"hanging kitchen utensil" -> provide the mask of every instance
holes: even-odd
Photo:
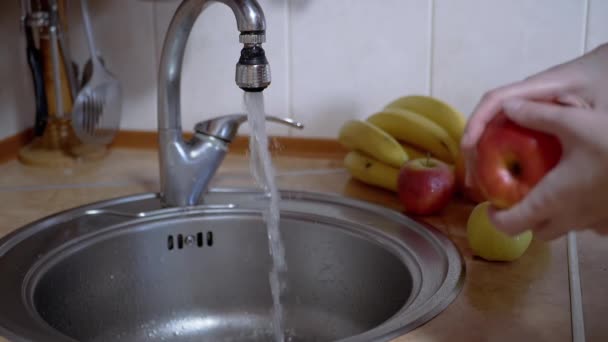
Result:
[[[81,0],[81,9],[84,27],[87,38],[92,64],[92,71],[90,79],[81,89],[75,102],[72,113],[72,126],[78,138],[87,143],[104,145],[112,141],[119,127],[122,107],[122,90],[120,84],[105,67],[99,59],[94,40],[90,19],[87,0]]]
[[[48,116],[48,106],[44,86],[44,82],[42,64],[42,57],[40,51],[36,46],[34,38],[33,25],[27,22],[28,18],[24,15],[22,19],[26,40],[26,50],[28,62],[32,76],[36,103],[34,131],[35,136],[42,136],[47,124]],[[22,5],[26,8],[27,4],[22,1]]]
[[[56,5],[52,7],[53,14],[57,19],[57,27],[59,32],[62,32],[61,37],[59,40],[59,47],[62,53],[64,66],[66,74],[69,88],[72,99],[75,99],[80,88],[77,80],[78,70],[78,64],[72,59],[72,55],[70,49],[69,35],[61,22],[61,15],[59,12],[59,7],[56,0],[51,0]],[[70,1],[64,1],[64,12],[68,10]]]
[[[85,62],[81,76],[80,85],[80,87],[82,87],[90,81],[93,68],[91,57]],[[98,57],[101,62],[102,65],[106,66],[105,62],[102,56],[98,54]]]
[[[35,91],[46,99],[46,123],[42,129],[42,115],[37,115],[37,121],[35,127],[36,133],[43,132],[35,137],[31,142],[19,150],[18,159],[24,164],[41,167],[62,168],[72,168],[84,161],[91,161],[98,160],[106,155],[107,147],[84,145],[76,136],[71,126],[70,120],[74,95],[78,86],[75,82],[77,72],[67,50],[67,24],[65,12],[67,0],[22,0],[22,16],[23,30],[26,34],[27,43],[37,48],[40,56],[40,65],[42,90],[36,85]],[[39,110],[45,102],[40,102]],[[41,109],[38,113],[44,113]]]

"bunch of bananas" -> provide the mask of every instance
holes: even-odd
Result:
[[[454,166],[459,158],[459,145],[466,121],[464,115],[447,104],[433,97],[418,95],[411,95],[398,98],[365,120],[351,120],[344,123],[340,130],[338,139],[341,144],[350,150],[344,160],[345,166],[353,177],[365,183],[383,188],[397,193],[397,181],[400,168],[408,160],[428,156],[439,159]]]

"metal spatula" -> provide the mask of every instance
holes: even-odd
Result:
[[[84,27],[86,34],[92,62],[92,76],[80,91],[74,103],[72,114],[72,126],[78,138],[85,143],[103,145],[112,141],[120,125],[122,105],[122,90],[120,84],[105,67],[100,60],[95,46],[89,14],[87,0],[81,0],[81,8]]]

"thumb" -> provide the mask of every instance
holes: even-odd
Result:
[[[553,213],[550,211],[555,207],[554,203],[560,190],[559,175],[559,169],[552,170],[518,203],[507,209],[499,210],[493,209],[490,213],[490,217],[497,228],[509,235],[516,235],[528,230],[533,229],[542,225],[550,220]]]
[[[499,210],[493,208],[490,214],[491,220],[497,228],[508,235],[514,236],[541,225],[546,220],[542,214],[534,208],[541,207],[536,203],[540,203],[540,201],[536,200],[519,204],[509,209]]]
[[[537,102],[520,99],[513,99],[506,101],[502,106],[507,117],[517,123],[527,128],[562,137],[569,134],[577,125],[577,113],[580,109],[561,105]]]

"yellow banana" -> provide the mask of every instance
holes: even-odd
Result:
[[[459,153],[459,147],[455,140],[451,138],[447,131],[429,119],[412,111],[392,108],[374,114],[366,120],[383,130],[396,139],[413,145],[421,149],[429,152],[437,158],[450,163],[454,163]]]
[[[412,159],[416,159],[426,157],[429,152],[424,151],[420,149],[419,148],[406,143],[401,143],[402,148],[406,151],[410,160]],[[432,155],[431,153],[431,157],[433,157]]]
[[[406,143],[401,143],[402,148],[405,150],[408,155],[410,160],[429,157],[441,160],[440,158],[439,158],[431,153],[420,149],[420,148],[414,146]],[[449,160],[442,160],[442,161],[447,163],[450,164],[454,164]]]
[[[372,124],[368,122],[359,120],[351,120],[344,123],[339,133],[338,139],[340,143],[348,149],[360,151],[378,160],[391,166],[399,168],[408,160],[408,156],[399,143],[392,137],[388,134]]]
[[[344,163],[346,168],[354,178],[362,182],[370,185],[377,186],[390,191],[397,192],[397,182],[399,173],[399,169],[385,164],[375,159],[365,155],[357,151],[351,151],[345,156]]]
[[[392,108],[403,109],[418,113],[434,122],[445,129],[452,138],[459,143],[462,137],[466,123],[466,119],[463,114],[446,103],[434,97],[419,95],[412,95],[399,98],[388,104],[385,108],[388,109]]]

